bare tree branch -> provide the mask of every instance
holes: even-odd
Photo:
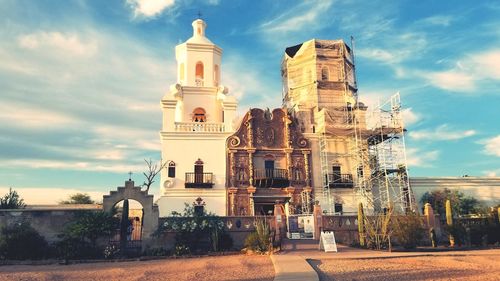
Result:
[[[146,180],[143,185],[144,186],[146,187],[146,192],[149,192],[150,186],[155,182],[155,178],[160,171],[163,169],[167,166],[168,162],[162,163],[160,161],[160,166],[158,166],[158,163],[153,163],[151,159],[148,160],[144,159],[146,163],[147,167],[147,171],[142,173],[145,176]]]

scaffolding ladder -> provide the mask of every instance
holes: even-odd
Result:
[[[326,137],[325,133],[320,133],[319,137],[320,159],[321,173],[323,184],[323,190],[322,188],[323,196],[323,200],[327,205],[326,211],[330,214],[334,213],[333,204],[333,200],[329,186],[329,184],[331,181],[329,171],[328,150]]]

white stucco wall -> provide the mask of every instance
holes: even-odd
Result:
[[[453,190],[458,190],[469,196],[476,198],[488,206],[500,204],[500,177],[410,177],[410,184],[415,196],[415,198],[419,205],[420,210],[422,208],[422,204],[420,202],[421,197],[425,192],[447,188]]]

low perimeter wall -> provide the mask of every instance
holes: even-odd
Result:
[[[0,210],[0,227],[26,221],[46,239],[50,243],[58,240],[58,235],[61,234],[64,229],[66,224],[72,221],[76,214],[80,212],[97,211],[103,210],[90,204],[87,208],[75,209],[66,209],[62,208],[56,209],[27,209],[5,210]]]

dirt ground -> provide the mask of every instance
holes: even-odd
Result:
[[[10,266],[0,266],[0,280],[7,280],[11,281],[20,280],[76,280],[104,280],[108,281],[115,280],[125,281],[130,280],[173,280],[177,281],[200,280],[218,280],[222,281],[237,280],[251,281],[262,280],[274,280],[274,269],[269,256],[255,256],[231,255],[227,256],[159,260],[151,261],[115,262],[107,262],[69,265],[53,265],[31,266],[22,265]]]
[[[465,281],[478,280],[484,281],[491,280],[500,281],[500,250],[483,250],[481,251],[465,251],[450,253],[441,253],[437,255],[420,256],[416,257],[375,258],[365,259],[361,258],[357,259],[325,258],[309,260],[310,264],[319,272],[320,280],[354,280],[358,281],[375,280],[467,280]]]

